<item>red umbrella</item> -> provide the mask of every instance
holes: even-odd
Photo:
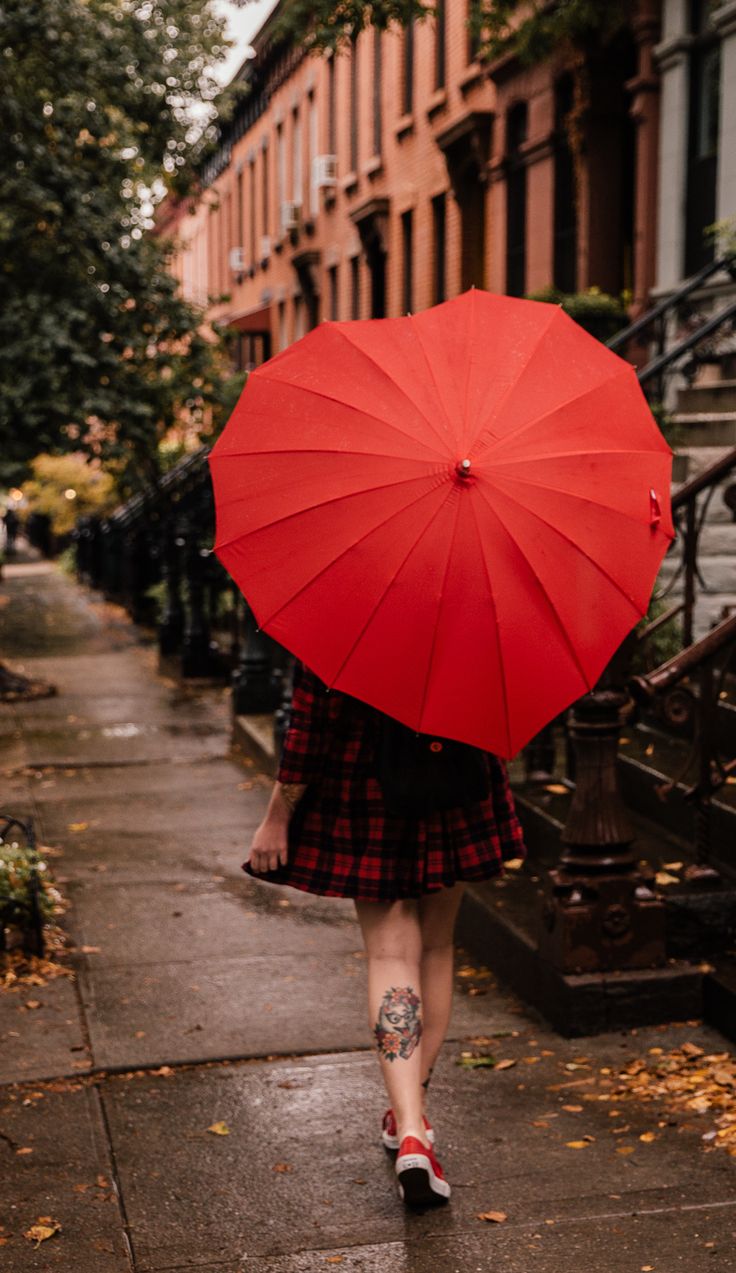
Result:
[[[245,595],[261,627],[333,686],[388,713],[416,730],[455,738],[510,757],[560,710],[591,688],[623,638],[646,611],[657,570],[673,534],[669,503],[671,453],[649,411],[632,367],[584,331],[557,306],[473,291],[419,314],[395,319],[325,323],[254,371],[210,459],[217,509],[216,553]]]

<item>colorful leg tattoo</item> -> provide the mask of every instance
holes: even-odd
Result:
[[[412,1055],[420,1040],[422,1033],[421,1006],[420,998],[409,985],[405,987],[393,987],[387,990],[383,997],[374,1031],[376,1045],[380,1054],[388,1060],[393,1061],[400,1058],[407,1059]]]

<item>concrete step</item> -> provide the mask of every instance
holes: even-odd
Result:
[[[680,390],[678,394],[677,405],[678,412],[692,413],[736,411],[736,380],[724,380],[698,385],[689,386]]]
[[[724,447],[728,448],[736,446],[736,409],[723,411],[685,412],[678,411],[672,415],[672,421],[677,427],[677,448],[678,452],[691,446]]]

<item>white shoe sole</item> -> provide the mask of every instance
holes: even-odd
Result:
[[[398,1190],[401,1200],[413,1208],[424,1208],[437,1205],[448,1200],[451,1192],[449,1184],[436,1175],[428,1158],[419,1154],[407,1154],[398,1159],[395,1168],[398,1179]]]

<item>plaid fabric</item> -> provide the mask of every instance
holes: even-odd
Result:
[[[386,813],[374,768],[377,715],[370,707],[340,692],[328,690],[313,673],[297,662],[289,724],[276,777],[282,782],[308,785],[292,817],[289,828],[289,856],[286,866],[257,876],[246,863],[242,869],[257,878],[323,895],[375,900],[410,898],[448,887],[461,880],[479,881],[502,873],[504,859],[527,856],[503,761],[487,752],[492,790],[489,798],[471,806],[444,811],[419,820],[393,817]]]

